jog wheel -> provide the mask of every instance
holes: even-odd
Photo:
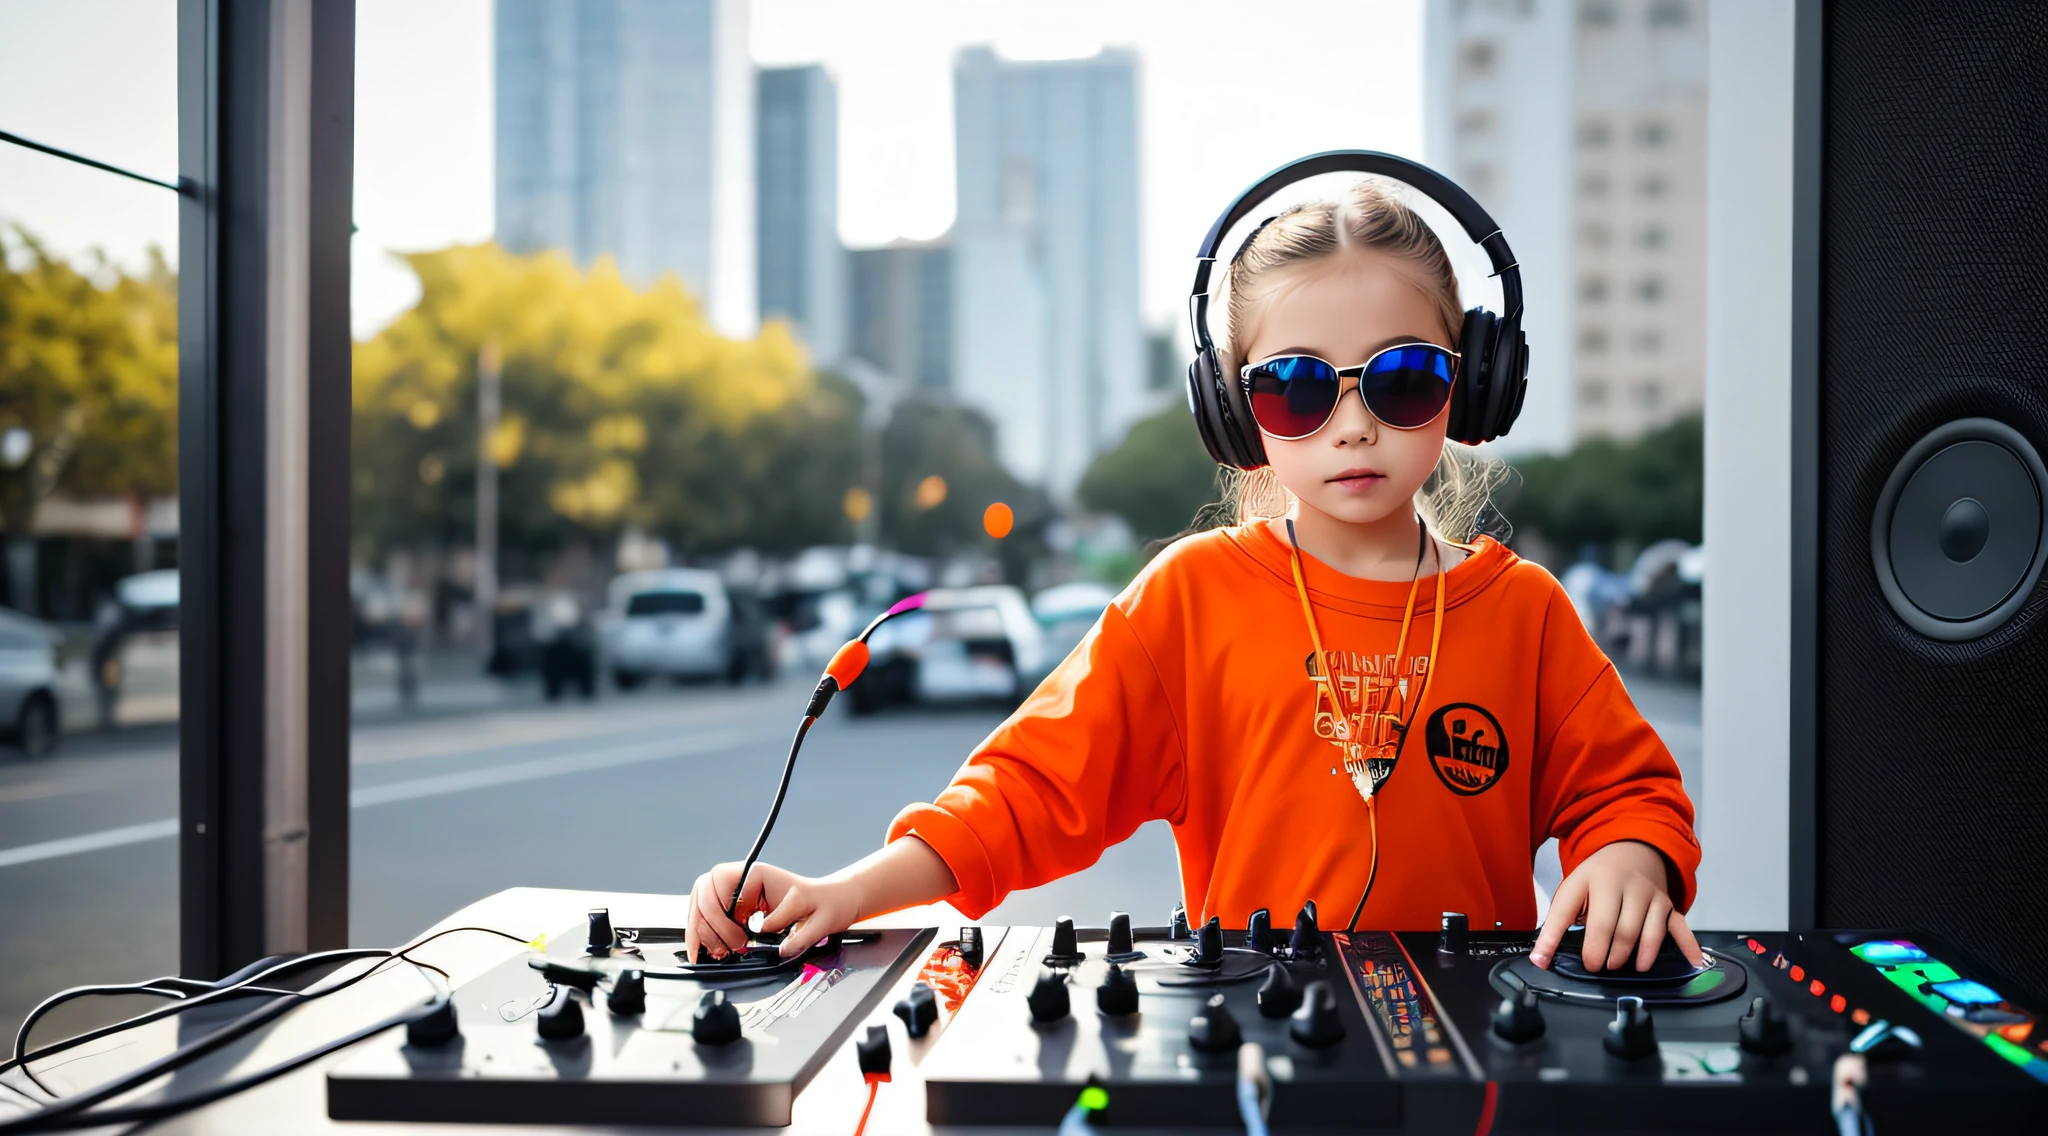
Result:
[[[1709,1004],[1737,996],[1746,988],[1747,974],[1740,963],[1706,950],[1707,967],[1694,967],[1668,939],[1649,971],[1635,971],[1632,960],[1619,971],[1589,972],[1580,957],[1582,932],[1567,934],[1549,969],[1536,967],[1525,954],[1504,958],[1490,973],[1490,982],[1503,997],[1515,997],[1524,986],[1541,996],[1585,1004],[1612,1005],[1618,997],[1640,997],[1647,1006],[1680,1006]]]

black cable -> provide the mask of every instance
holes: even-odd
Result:
[[[16,1052],[13,1058],[0,1063],[0,1073],[110,1035],[171,1016],[210,1002],[240,995],[259,980],[294,969],[327,961],[349,961],[365,958],[399,959],[449,978],[447,972],[436,966],[409,958],[409,953],[445,935],[464,932],[488,933],[522,944],[530,941],[492,928],[462,926],[437,932],[397,950],[363,948],[318,953],[284,961],[229,986],[216,988],[197,980],[177,979],[178,983],[195,983],[208,989],[208,993],[62,1040],[25,1054],[20,1047],[36,1014],[32,1014],[18,1035]],[[303,1000],[320,995],[283,989],[279,994]]]
[[[1357,922],[1361,916],[1372,889],[1376,881],[1378,862],[1378,858],[1375,854],[1367,883],[1352,917],[1347,925],[1347,933],[1355,933]]]
[[[45,144],[36,142],[5,131],[0,131],[0,142],[7,142],[49,155],[152,185],[173,190],[182,194],[186,191],[180,184],[161,180]]]
[[[806,735],[817,720],[816,714],[807,714],[798,727],[787,754],[772,806],[746,858],[726,913],[727,919],[736,921],[736,915],[751,869],[757,861],[776,822],[790,784],[795,762]]]
[[[237,984],[98,1031],[49,1046],[9,1064],[31,1061],[109,1033],[190,1008],[214,996],[235,992],[258,979],[297,964],[335,960],[336,956],[384,956],[377,964],[334,985],[309,992],[296,991],[235,1020],[114,1081],[47,1106],[37,1113],[0,1124],[0,1135],[51,1128],[91,1127],[131,1121],[122,1118],[129,1110],[82,1115],[95,1104],[120,1096],[224,1046],[304,1003],[336,993],[384,970],[387,962],[399,961],[449,977],[441,968],[409,958],[409,953],[443,936],[460,932],[484,932],[524,944],[530,940],[491,928],[466,926],[444,929],[397,950],[360,950],[324,952],[279,964]],[[322,1046],[319,1050],[234,1082],[176,1101],[136,1107],[136,1111],[164,1109],[161,1116],[215,1100],[273,1077],[410,1018],[421,1010],[416,1008]],[[156,1119],[155,1112],[135,1119]]]

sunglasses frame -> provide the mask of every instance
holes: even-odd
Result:
[[[1442,416],[1450,401],[1449,392],[1456,385],[1462,357],[1461,353],[1428,341],[1410,341],[1387,346],[1375,352],[1363,363],[1349,367],[1340,367],[1319,356],[1303,352],[1292,352],[1270,356],[1261,360],[1245,364],[1240,369],[1240,387],[1253,420],[1260,432],[1277,440],[1296,441],[1312,437],[1329,424],[1342,400],[1341,389],[1325,417],[1314,429],[1300,435],[1286,435],[1273,432],[1258,422],[1251,398],[1252,370],[1279,359],[1298,358],[1313,359],[1331,368],[1339,381],[1348,376],[1362,377],[1377,359],[1389,353],[1416,347],[1422,347],[1445,353],[1452,361],[1451,376],[1444,404],[1429,420],[1414,426],[1401,426],[1385,421],[1374,411],[1364,395],[1362,381],[1353,387],[1372,419],[1389,429],[1404,430],[1421,429]]]

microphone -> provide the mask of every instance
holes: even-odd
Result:
[[[874,618],[860,634],[840,647],[828,663],[812,694],[787,754],[772,806],[743,864],[742,871],[726,910],[728,919],[734,919],[749,875],[772,831],[784,802],[797,756],[807,734],[829,705],[834,696],[852,685],[864,671],[870,658],[868,640],[882,624],[897,616],[921,609],[930,594],[921,592],[902,599]]]

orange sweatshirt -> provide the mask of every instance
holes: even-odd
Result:
[[[1342,711],[1314,675],[1317,665],[1292,578],[1287,544],[1262,523],[1186,537],[1161,553],[1114,603],[1083,642],[969,759],[934,803],[909,806],[890,825],[889,840],[915,834],[943,857],[960,885],[950,902],[977,919],[1011,893],[1079,871],[1151,819],[1171,822],[1191,922],[1218,915],[1232,927],[1263,906],[1280,925],[1311,898],[1326,928],[1348,922],[1372,866],[1366,804],[1343,768],[1345,746],[1368,735],[1372,724],[1353,715],[1348,732],[1336,721],[1343,711],[1399,704],[1402,677],[1415,699],[1425,670],[1437,670],[1407,731],[1390,733],[1377,796],[1379,871],[1359,927],[1433,929],[1446,909],[1466,912],[1474,928],[1533,928],[1532,855],[1546,838],[1557,837],[1566,874],[1602,845],[1629,838],[1654,846],[1677,867],[1688,907],[1700,854],[1678,769],[1552,576],[1489,539],[1449,571],[1439,658],[1429,659],[1435,581],[1422,579],[1404,660],[1393,658],[1409,584],[1349,578],[1304,553],[1303,567]]]

